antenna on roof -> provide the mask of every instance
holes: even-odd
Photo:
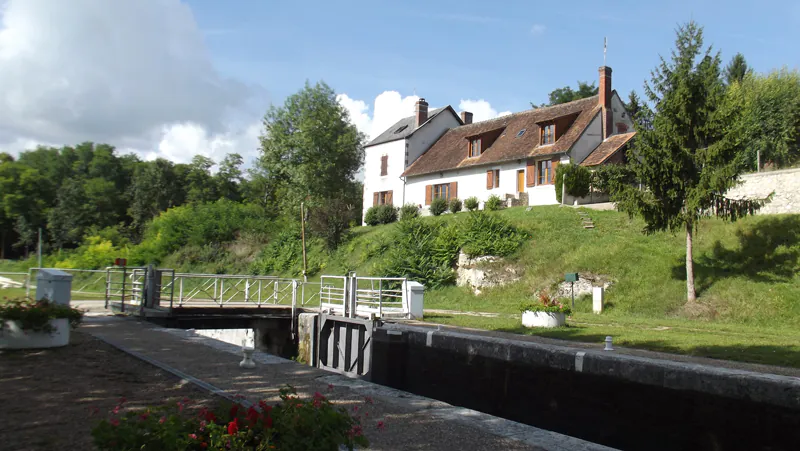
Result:
[[[603,55],[604,59],[603,66],[606,66],[607,48],[607,37],[604,37],[604,44]]]

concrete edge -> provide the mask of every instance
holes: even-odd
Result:
[[[385,323],[381,328],[410,333],[410,344],[438,348],[495,359],[520,361],[567,371],[572,371],[621,379],[632,382],[678,390],[690,390],[730,398],[757,402],[800,410],[800,378],[704,365],[700,364],[656,359],[574,347],[485,336],[450,330],[440,330],[418,326]]]

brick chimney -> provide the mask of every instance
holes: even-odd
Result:
[[[473,113],[465,111],[462,111],[460,114],[463,124],[468,125],[468,124],[472,124],[473,120]]]
[[[612,68],[605,66],[599,67],[599,103],[602,108],[602,119],[603,139],[607,138],[613,134],[613,113],[611,104],[612,94],[612,78],[611,80]]]
[[[415,114],[415,127],[420,127],[423,123],[427,121],[428,117],[428,104],[424,98],[420,98],[416,103]]]

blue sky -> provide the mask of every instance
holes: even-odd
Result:
[[[800,2],[787,1],[733,2],[695,0],[662,2],[640,1],[450,1],[321,1],[189,0],[200,28],[204,31],[213,61],[224,75],[264,86],[273,102],[281,102],[285,96],[301,88],[305,80],[324,80],[339,92],[368,103],[385,90],[396,90],[406,97],[415,91],[433,105],[458,104],[461,99],[486,99],[497,111],[527,109],[529,101],[544,102],[551,90],[581,80],[596,81],[598,68],[603,62],[603,37],[609,37],[608,64],[614,69],[613,86],[624,94],[639,88],[657,62],[659,54],[669,54],[674,38],[674,28],[680,23],[693,18],[706,28],[706,42],[721,50],[724,62],[737,52],[742,52],[755,70],[764,71],[785,65],[797,68],[800,36]]]

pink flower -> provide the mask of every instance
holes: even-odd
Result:
[[[379,431],[382,431],[384,429],[384,425],[385,426],[383,421],[378,421],[377,426],[376,426]]]
[[[118,419],[114,418],[110,420],[110,424],[113,426],[119,426],[120,422]]]
[[[112,411],[113,414],[118,414],[120,410],[120,406],[118,404]]]
[[[193,433],[188,435],[189,438],[195,440],[197,439],[197,435]]]
[[[166,416],[162,416],[159,420],[159,424],[162,424],[166,422]]]
[[[369,397],[371,396],[366,396],[364,399],[365,403],[368,404],[373,404],[373,398]]]
[[[352,410],[354,411],[352,412],[358,412],[359,408],[358,406],[353,406]]]
[[[149,412],[146,412],[140,415],[140,420],[144,421],[148,418],[150,414]]]
[[[328,384],[327,390],[330,392],[331,392],[335,389],[334,388],[333,384]]]

